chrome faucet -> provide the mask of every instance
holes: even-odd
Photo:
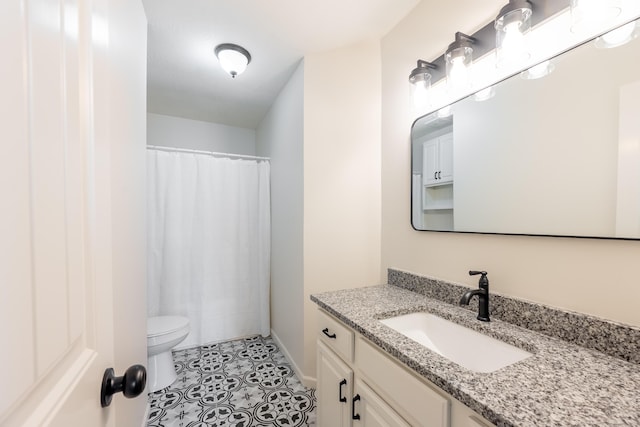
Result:
[[[460,305],[468,305],[471,299],[474,295],[478,295],[479,301],[479,311],[477,319],[486,322],[490,321],[489,314],[489,282],[486,271],[469,271],[469,275],[481,275],[479,282],[479,289],[471,290],[465,293],[460,300]]]

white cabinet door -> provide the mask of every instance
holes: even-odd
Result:
[[[353,426],[376,427],[409,427],[411,426],[393,410],[393,408],[384,401],[370,388],[360,379],[356,379],[353,402]]]
[[[112,188],[112,170],[123,163],[113,147],[119,143],[144,154],[146,24],[141,2],[119,0],[12,0],[4,2],[0,19],[0,49],[4,57],[0,72],[0,126],[3,152],[0,158],[0,289],[0,336],[3,340],[0,403],[0,426],[63,426],[67,427],[140,426],[146,404],[144,394],[124,404],[122,395],[114,396],[114,405],[104,410],[100,404],[100,385],[105,368],[115,367],[117,376],[125,370],[117,364],[120,353],[113,345],[117,338],[133,338],[119,343],[134,355],[133,360],[121,360],[121,364],[146,364],[144,277],[144,243],[130,238],[120,246],[114,240],[114,230],[132,217],[144,225],[144,193],[137,190],[144,185],[144,172],[136,179],[145,162],[117,171],[125,178],[135,177],[125,189]],[[126,330],[120,331],[117,319],[131,319],[132,306],[119,298],[123,287],[138,281],[127,290],[143,321],[128,325]],[[120,191],[143,201],[135,205],[121,204]],[[119,50],[116,37],[126,38],[129,48]],[[133,66],[121,75],[115,75],[122,64]],[[132,417],[121,419],[116,412],[126,414],[130,405]],[[126,256],[131,266],[118,263],[119,256]],[[131,280],[129,268],[143,272]],[[114,30],[116,20],[125,33]],[[116,9],[124,13],[114,18]],[[143,37],[132,42],[132,35]],[[136,111],[129,115],[126,106]]]
[[[453,182],[453,134],[449,133],[440,137],[428,140],[423,143],[423,186],[434,186],[447,184]]]
[[[319,427],[346,427],[350,426],[350,400],[353,390],[353,371],[331,350],[318,339],[317,344],[317,423]]]
[[[438,176],[440,184],[448,183],[453,181],[453,134],[448,134],[439,138],[439,172]]]
[[[438,138],[426,141],[423,144],[423,185],[427,186],[430,185],[434,185],[438,183],[439,161],[439,143]]]

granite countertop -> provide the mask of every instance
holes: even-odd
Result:
[[[312,301],[370,340],[404,364],[498,426],[640,426],[640,365],[632,363],[498,320],[479,322],[471,311],[391,285],[369,287],[328,292],[312,295]],[[405,336],[382,324],[377,320],[418,311],[426,311],[532,352],[533,356],[491,373],[479,373],[468,370],[433,352]]]

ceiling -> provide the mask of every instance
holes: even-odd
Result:
[[[311,53],[331,50],[364,40],[383,36],[421,0],[326,0],[314,2],[303,0],[143,0],[148,22],[148,112],[169,115],[247,128],[256,128],[304,55]],[[213,52],[214,47],[221,43],[233,43],[241,45],[251,53],[252,60],[244,74],[233,79],[221,69]]]

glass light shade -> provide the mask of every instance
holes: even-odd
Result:
[[[223,44],[216,47],[215,52],[222,68],[234,78],[238,75],[241,74],[246,70],[247,66],[251,59],[250,53],[240,46],[230,44]]]
[[[518,8],[501,13],[495,21],[494,25],[496,32],[496,64],[500,67],[517,66],[521,64],[530,57],[527,41],[527,35],[531,27],[531,20],[532,10],[528,2],[520,2],[522,7],[512,4],[518,2],[512,2],[504,8],[514,5]]]
[[[431,87],[432,74],[431,74],[430,69],[436,68],[436,65],[422,60],[417,60],[417,67],[411,71],[409,78],[410,87],[410,91],[413,107],[417,110],[424,108],[429,104],[429,91]]]
[[[578,34],[584,34],[584,35],[605,29],[604,27],[620,14],[621,10],[618,0],[570,0],[571,16],[571,32]]]
[[[521,77],[524,79],[531,80],[538,79],[546,76],[552,73],[555,68],[555,66],[551,61],[547,60],[530,68],[526,70],[521,73]]]
[[[479,91],[474,94],[474,100],[479,102],[487,100],[493,98],[495,95],[495,89],[493,85],[489,87]]]
[[[419,75],[414,78],[410,78],[410,92],[413,106],[417,109],[423,108],[427,106],[429,101],[428,94],[429,90],[431,86],[431,74],[427,73],[424,73]]]
[[[447,50],[445,55],[447,82],[449,90],[455,95],[459,94],[470,88],[471,84],[471,68],[473,57],[473,49],[469,46],[461,46],[459,47]]]
[[[624,45],[637,37],[640,31],[639,26],[639,21],[634,21],[621,26],[597,38],[594,45],[599,48],[612,48]]]

